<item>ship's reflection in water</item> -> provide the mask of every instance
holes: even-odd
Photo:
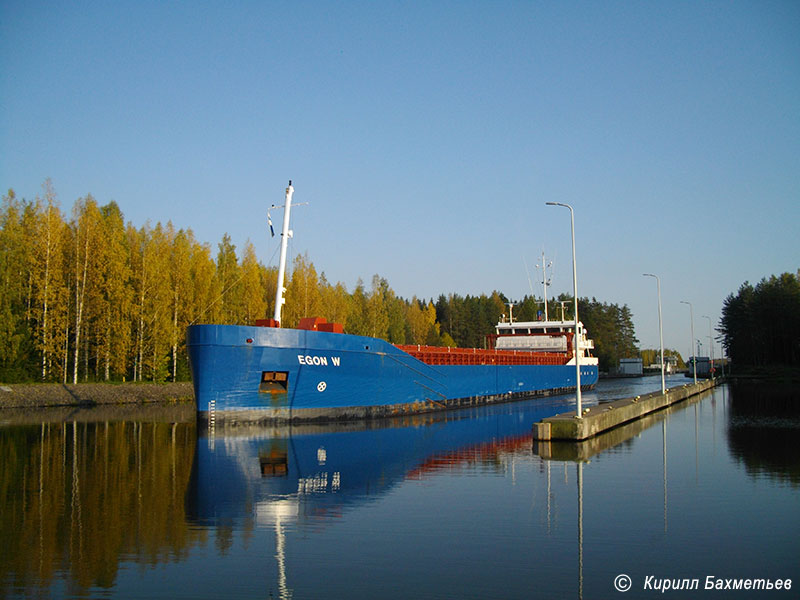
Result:
[[[284,427],[239,427],[211,433],[170,415],[147,422],[52,422],[0,427],[0,589],[3,596],[224,598],[355,598],[610,597],[617,574],[628,574],[634,584],[629,597],[641,597],[646,576],[701,579],[709,574],[728,577],[800,578],[797,570],[800,486],[798,454],[781,451],[800,428],[796,401],[772,400],[722,387],[707,395],[620,428],[583,444],[535,443],[531,437],[531,423],[569,408],[573,398],[561,397],[388,421]],[[753,397],[761,406],[755,416],[748,408]]]
[[[289,498],[297,501],[299,517],[307,520],[319,515],[340,514],[353,505],[372,501],[407,479],[420,479],[430,473],[464,464],[477,465],[482,469],[504,471],[506,464],[504,457],[522,449],[531,452],[531,425],[534,421],[570,408],[568,399],[559,398],[386,420],[354,423],[283,426],[243,426],[200,433],[189,505],[190,517],[201,523],[246,520],[258,515],[262,504]]]
[[[274,531],[275,595],[286,599],[294,593],[287,570],[288,531],[317,535],[340,522],[352,511],[390,495],[407,480],[423,482],[439,474],[459,472],[506,475],[517,458],[533,461],[531,423],[542,418],[569,409],[571,399],[565,397],[370,422],[269,427],[241,426],[199,435],[194,473],[189,490],[188,519],[202,525],[246,530],[267,529]],[[454,513],[451,507],[441,504],[424,507],[423,519]],[[394,569],[390,559],[379,570]],[[393,544],[387,538],[378,545]]]

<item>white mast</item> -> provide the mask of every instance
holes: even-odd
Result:
[[[293,192],[292,183],[290,179],[286,192],[283,223],[281,237],[281,248],[275,303],[274,320],[280,323],[282,306],[285,302],[284,294],[286,290],[284,286],[284,282],[287,253],[288,239],[292,237],[292,233],[289,229],[291,204]]]

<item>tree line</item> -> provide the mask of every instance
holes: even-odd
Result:
[[[646,368],[651,365],[660,365],[661,357],[660,348],[656,348],[652,349],[642,349],[640,354],[643,362],[643,367]],[[677,361],[677,368],[682,369],[687,368],[687,366],[678,350],[668,348],[664,348],[665,364],[669,364],[668,357],[675,357]]]
[[[60,208],[49,180],[43,187],[43,195],[32,201],[17,198],[12,189],[4,196],[0,216],[0,337],[0,381],[144,381],[188,380],[190,376],[185,341],[186,326],[197,323],[253,324],[273,313],[278,269],[260,264],[250,241],[239,254],[226,233],[213,254],[211,245],[198,241],[189,229],[176,229],[173,223],[137,226],[126,222],[116,202],[101,205],[90,195],[76,200],[68,218]],[[392,343],[472,347],[481,347],[502,315],[509,313],[509,299],[498,291],[477,296],[441,295],[437,300],[405,299],[394,293],[386,279],[375,274],[368,287],[360,279],[351,293],[342,282],[330,283],[306,255],[297,255],[287,279],[282,325],[293,328],[304,316],[319,316],[342,323],[347,333],[379,337]],[[594,340],[602,371],[616,365],[619,357],[639,355],[629,307],[598,302],[595,298],[580,300],[581,319]],[[538,320],[544,306],[532,295],[514,303],[514,320]],[[560,318],[559,307],[566,307],[563,317],[570,319],[571,299],[564,294],[548,302],[550,318]]]
[[[719,329],[722,342],[735,367],[761,367],[773,365],[800,366],[800,270],[795,274],[789,273],[762,279],[755,287],[746,281],[735,294],[731,294],[724,300]]]

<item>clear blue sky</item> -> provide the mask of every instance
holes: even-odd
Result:
[[[0,187],[32,200],[50,176],[64,211],[89,192],[102,204],[114,199],[134,225],[169,220],[215,246],[227,231],[239,248],[252,239],[263,262],[269,263],[278,242],[268,236],[264,214],[270,203],[281,204],[288,179],[294,180],[296,202],[311,203],[295,210],[293,252],[307,252],[319,270],[352,290],[359,276],[368,284],[377,272],[402,296],[432,297],[442,293],[477,294],[497,289],[516,299],[530,292],[523,259],[527,260],[537,295],[542,294],[534,268],[543,248],[556,261],[552,293],[572,291],[569,211],[544,205],[549,200],[575,206],[579,294],[630,306],[642,347],[658,347],[656,282],[642,272],[661,275],[665,344],[687,354],[690,339],[687,300],[694,303],[696,337],[708,336],[707,314],[717,323],[724,298],[743,282],[800,268],[800,2],[47,2],[6,0],[0,4]]]

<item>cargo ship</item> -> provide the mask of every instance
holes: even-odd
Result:
[[[497,323],[494,333],[487,336],[485,348],[460,348],[392,344],[382,339],[345,333],[342,325],[318,317],[302,318],[296,328],[280,327],[281,309],[285,301],[284,279],[293,187],[290,180],[283,207],[284,213],[274,317],[249,326],[206,324],[188,326],[187,344],[199,419],[213,426],[224,423],[370,419],[420,413],[517,400],[535,396],[568,393],[577,389],[591,389],[598,380],[598,359],[592,355],[593,344],[578,320],[515,322],[512,311]]]

